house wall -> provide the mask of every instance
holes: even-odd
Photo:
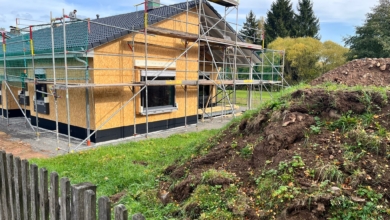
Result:
[[[145,47],[143,43],[146,37],[141,33],[129,35],[95,49],[93,79],[95,84],[120,83],[129,82],[140,79],[140,70],[145,68],[135,66],[134,60],[145,60]],[[93,92],[95,111],[95,119],[96,127],[100,126],[105,121],[137,92],[139,88],[132,88],[119,86],[117,87],[94,88]],[[148,61],[161,61],[168,62],[180,56],[185,48],[185,44],[180,39],[158,36],[147,35],[148,47]],[[140,95],[133,100],[117,114],[106,124],[101,129],[106,129],[146,123],[146,117],[137,113],[140,104]],[[198,46],[194,45],[188,52],[187,69],[185,55],[176,61],[176,76],[175,80],[186,80],[186,69],[188,70],[187,75],[188,80],[198,80]],[[178,105],[178,110],[170,113],[151,115],[148,118],[149,123],[164,120],[181,118],[185,116],[185,94],[183,86],[176,86],[176,102]],[[187,104],[187,116],[193,116],[197,115],[198,90],[196,86],[188,87]],[[186,24],[178,21],[167,20],[154,25],[154,26],[186,32]],[[188,22],[198,24],[198,17],[194,14],[189,14]],[[192,25],[188,25],[188,31],[192,33],[198,34],[198,26]],[[186,21],[186,12],[174,17],[175,20]],[[141,42],[135,44],[132,52],[127,42],[133,41],[133,36],[135,42]],[[108,56],[108,54],[118,54],[122,56]],[[189,45],[193,45],[190,41]],[[134,119],[134,111],[136,116]]]
[[[24,115],[18,106],[18,105],[13,96],[18,100],[18,90],[20,90],[20,88],[16,87],[10,85],[10,89],[6,88],[6,87],[5,83],[1,83],[1,97],[2,101],[0,105],[0,114],[1,116],[3,112],[2,109],[4,109],[4,115],[6,118],[7,114],[6,110],[8,109],[9,118],[10,117],[20,117]],[[29,110],[28,105],[25,110]],[[24,105],[20,107],[24,108]],[[27,115],[29,115],[29,112],[27,112]]]
[[[70,121],[72,126],[83,128],[87,128],[86,115],[86,88],[72,88],[67,91],[69,91],[69,97]],[[73,58],[68,58],[68,65],[70,68],[68,72],[68,76],[78,80],[69,80],[69,84],[76,83],[84,83],[86,80],[79,80],[85,76],[85,70],[72,70],[71,68],[77,67],[83,68],[84,64],[77,61]],[[67,124],[66,90],[57,90],[59,98],[57,100],[58,119],[59,123]],[[49,114],[44,114],[38,113],[38,118],[56,122],[55,99],[53,95],[46,95],[49,99]],[[35,63],[35,68],[45,68],[47,78],[53,78],[53,68],[48,68],[52,61],[48,59]],[[34,110],[34,104],[33,100],[35,95],[34,92],[35,83],[28,83],[28,89],[30,96],[30,104],[29,108],[31,112],[31,118],[35,121],[36,113]],[[65,81],[60,79],[65,77],[64,63],[64,59],[56,59],[56,75],[60,80],[57,82],[63,82]],[[92,91],[89,92],[90,108],[90,129],[95,129],[94,116],[93,118],[94,112],[92,97]],[[50,93],[54,83],[50,83],[46,85],[48,93]],[[90,67],[94,63],[89,63],[91,59],[87,62]],[[28,77],[33,77],[31,70],[31,76]]]

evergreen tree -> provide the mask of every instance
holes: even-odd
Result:
[[[356,35],[347,37],[344,39],[345,45],[350,47],[350,52],[348,54],[348,60],[363,58],[368,57],[390,57],[390,0],[380,0],[378,5],[373,8],[371,12],[366,15],[366,19],[365,23],[361,26],[356,27]]]
[[[257,44],[261,44],[260,33],[259,35],[260,31],[256,29],[258,29],[258,22],[256,19],[256,17],[252,11],[252,9],[246,17],[246,20],[243,25],[244,25],[240,32],[242,37],[248,42],[251,43]]]
[[[267,13],[267,18],[265,24],[265,28],[266,44],[270,43],[278,37],[284,38],[285,37],[295,37],[296,35],[295,27],[294,22],[294,12],[292,8],[292,4],[290,0],[275,0],[277,1],[272,3],[271,8]]]
[[[296,37],[312,37],[318,39],[320,39],[319,33],[320,27],[319,20],[315,15],[313,9],[313,3],[309,0],[299,0],[298,3],[298,8],[297,6],[298,13],[295,17],[296,33]]]

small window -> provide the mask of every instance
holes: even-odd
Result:
[[[39,100],[44,100],[44,99],[46,96],[46,94],[43,94],[46,93],[47,93],[47,85],[45,84],[37,84],[36,87],[36,99]],[[40,93],[43,92],[45,93]]]

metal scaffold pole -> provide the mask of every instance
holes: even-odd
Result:
[[[188,89],[187,85],[184,85],[185,97],[185,127],[187,130],[187,101]],[[185,56],[185,80],[187,80],[188,70],[188,53],[186,53]],[[186,33],[188,33],[188,12],[189,8],[188,7],[188,0],[186,2]],[[188,42],[189,41],[185,41],[185,49],[187,48]]]
[[[7,46],[5,38],[5,34],[3,31],[2,35],[3,39],[3,52],[4,70],[4,81],[6,86],[7,84],[7,63],[5,59],[6,57],[5,53],[7,52]],[[5,104],[7,115],[7,128],[9,124],[9,118],[8,105],[7,88],[8,87],[4,87],[5,89]],[[4,118],[4,103],[2,108],[3,112],[2,113]]]
[[[38,111],[37,98],[36,79],[35,74],[35,56],[34,52],[33,35],[32,26],[30,26],[30,46],[32,61],[32,69],[34,80],[34,101],[35,111],[36,117],[36,132],[37,140],[39,140],[39,135],[40,137],[39,130],[39,121],[38,117],[39,117]]]
[[[70,137],[70,110],[69,97],[68,80],[68,76],[67,57],[67,52],[66,33],[66,27],[65,18],[63,18],[63,36],[64,54],[64,67],[65,77],[66,95],[66,102],[67,120],[68,138],[68,151],[70,151],[71,144]],[[63,16],[65,13],[64,8],[63,10]]]
[[[52,12],[50,12],[51,30],[51,40],[52,52],[52,56],[53,76],[53,80],[54,98],[55,109],[56,127],[56,147],[58,151],[59,149],[59,136],[58,117],[58,105],[57,101],[58,96],[56,86],[56,70],[55,53],[54,42],[54,38],[53,21]]]
[[[3,68],[4,74],[5,76],[6,70],[6,43],[5,32],[2,32],[2,38],[3,60],[3,66],[4,64]],[[2,106],[2,117],[4,120],[4,103],[3,101],[1,102]],[[3,82],[5,82],[5,79],[3,79]],[[0,86],[3,87],[3,85]],[[6,89],[5,92],[6,94]]]
[[[148,107],[149,103],[148,102],[148,62],[148,42],[147,35],[148,17],[148,2],[149,1],[145,0],[145,10],[144,14],[145,18],[144,26],[145,46],[145,97],[146,123],[146,138],[148,138],[149,130],[149,126]]]

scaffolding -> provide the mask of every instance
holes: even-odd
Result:
[[[144,0],[144,10],[134,12],[137,18],[143,21],[143,25],[121,24],[110,24],[99,19],[91,19],[68,21],[63,9],[62,16],[55,18],[50,13],[50,23],[19,28],[20,36],[6,40],[3,32],[2,53],[3,66],[0,77],[5,86],[6,107],[2,106],[2,117],[10,124],[8,99],[13,98],[26,120],[26,125],[30,126],[39,141],[39,113],[51,97],[54,101],[55,121],[55,130],[57,141],[57,148],[69,152],[90,146],[92,136],[119,114],[123,114],[124,108],[131,103],[134,109],[133,114],[134,136],[137,132],[136,99],[144,94],[144,110],[142,114],[145,118],[146,126],[145,137],[149,135],[149,118],[153,110],[149,106],[148,91],[157,86],[170,86],[177,90],[181,88],[184,94],[184,127],[188,126],[187,118],[189,113],[187,108],[194,103],[188,103],[188,93],[196,89],[197,94],[197,124],[206,117],[220,116],[222,121],[227,114],[235,116],[237,108],[237,87],[247,89],[247,109],[252,109],[253,92],[258,91],[260,103],[262,100],[262,93],[288,86],[283,74],[285,51],[270,50],[246,41],[243,38],[255,40],[257,36],[244,36],[239,33],[238,16],[239,2],[234,0],[209,0],[225,8],[223,17],[212,8],[207,0],[198,0],[172,5],[158,5],[179,15],[184,15],[185,20],[168,15],[164,17],[148,9],[148,0]],[[119,88],[128,88],[132,94],[104,118],[97,123],[94,94],[102,90],[107,94]],[[77,146],[71,146],[71,118],[76,116],[79,112],[70,110],[78,97],[70,97],[70,90],[84,91],[85,95],[83,107],[85,114],[86,137]],[[132,39],[126,42],[130,53],[97,52],[93,50],[96,46],[90,39],[94,37],[94,31],[98,28],[103,31],[110,32],[114,38],[99,42],[103,44],[124,36],[131,36]],[[132,66],[123,65],[116,67],[90,67],[90,63],[97,56],[105,58],[113,57],[131,59]],[[172,69],[179,61],[184,63],[184,79],[157,79]],[[155,43],[151,38],[157,36],[179,39],[182,43],[183,48]],[[26,107],[30,89],[32,91],[35,116],[28,116]],[[175,51],[178,55],[174,57],[163,57],[149,52],[157,49],[168,51]],[[59,148],[59,133],[66,133],[68,140],[68,148]],[[116,80],[98,81],[97,75],[114,75],[111,73],[120,73]],[[169,21],[179,28],[160,27],[155,25],[162,21]],[[149,68],[154,59],[162,63],[158,70]],[[227,22],[226,17],[234,12],[236,20],[234,23]],[[190,58],[189,54],[197,48],[197,59]],[[140,71],[136,64],[143,67],[141,77],[136,75],[136,71]],[[12,88],[18,88],[18,99],[12,92]],[[59,106],[59,99],[65,99],[65,106]],[[35,41],[36,38],[45,38],[49,41]],[[66,127],[60,125],[60,119],[66,122]],[[97,124],[92,132],[91,121]],[[188,66],[197,65],[195,70]]]

